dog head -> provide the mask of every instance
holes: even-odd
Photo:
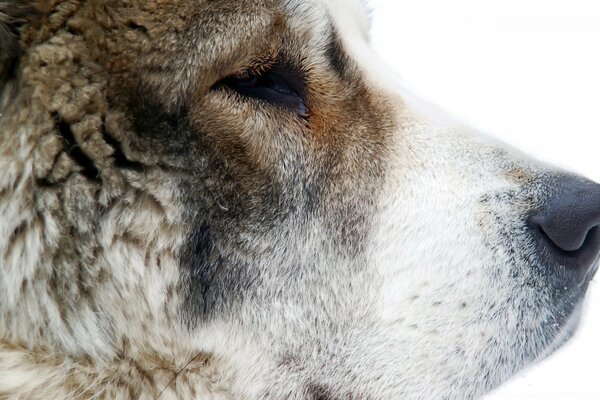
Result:
[[[234,398],[303,399],[471,398],[479,396],[562,343],[574,329],[582,297],[593,274],[600,245],[600,186],[534,161],[435,112],[395,86],[369,49],[368,22],[362,4],[352,1],[261,1],[61,0],[47,4],[45,16],[21,29],[22,54],[3,83],[1,106],[0,207],[0,310],[3,355],[17,347],[40,356],[24,369],[25,358],[0,357],[0,365],[40,374],[51,358],[66,373],[55,379],[71,393],[91,387],[103,377],[129,396],[230,396]],[[30,379],[17,383],[0,382],[0,392],[23,394],[40,390]]]

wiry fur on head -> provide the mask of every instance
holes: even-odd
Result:
[[[0,398],[312,399],[469,399],[481,395],[557,344],[570,327],[584,289],[567,290],[568,271],[549,274],[525,220],[556,190],[560,174],[452,123],[433,121],[410,104],[403,92],[390,87],[368,49],[368,21],[359,2],[283,0],[53,0],[39,23],[21,27],[24,50],[16,71],[0,94],[0,381]],[[15,53],[16,31],[28,15],[26,3],[0,2],[1,47]]]

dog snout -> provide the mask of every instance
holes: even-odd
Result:
[[[557,262],[568,270],[572,270],[576,274],[583,277],[590,277],[597,262],[600,251],[600,184],[578,177],[561,177],[557,185],[558,189],[534,214],[530,219],[530,223],[533,229],[539,232],[538,238],[545,249],[545,253],[554,258],[553,265]]]

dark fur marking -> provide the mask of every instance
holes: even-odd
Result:
[[[307,396],[308,400],[335,400],[332,394],[328,389],[321,385],[315,384],[310,384],[307,388]]]
[[[348,58],[344,52],[337,33],[333,32],[327,47],[326,55],[329,60],[333,70],[342,78],[345,78],[348,72]]]
[[[53,113],[53,117],[56,122],[57,132],[64,141],[66,145],[66,152],[82,169],[80,173],[93,182],[100,183],[100,172],[97,168],[94,163],[83,151],[78,144],[76,140],[69,124],[61,118],[57,113]]]
[[[202,317],[208,315],[210,308],[216,303],[216,298],[211,295],[211,289],[215,283],[215,278],[224,267],[224,260],[215,247],[210,227],[206,224],[201,224],[191,235],[191,252],[188,263],[190,282],[190,292],[188,298],[188,305],[194,311],[193,318]]]
[[[206,156],[204,152],[210,151],[209,147],[199,147],[197,141],[202,139],[202,135],[191,128],[184,108],[172,113],[161,103],[150,98],[136,96],[131,98],[129,106],[136,141],[137,151],[154,151],[164,155],[165,159],[178,160],[189,168],[186,178],[180,182],[184,196],[189,203],[188,209],[195,217],[184,248],[180,254],[181,276],[179,288],[185,295],[182,316],[190,329],[213,314],[215,308],[220,307],[230,295],[238,281],[234,276],[236,272],[236,266],[228,262],[219,245],[222,241],[222,225],[214,226],[211,221],[209,207],[213,202],[208,191],[203,191],[199,198],[197,191],[204,186],[205,171],[194,170],[194,163]],[[234,213],[235,205],[227,204],[228,213]],[[202,209],[201,215],[195,213]],[[213,168],[219,168],[213,163]],[[189,170],[195,171],[189,175]],[[222,182],[220,188],[226,183]]]
[[[28,225],[27,221],[22,221],[21,224],[14,229],[8,241],[8,246],[5,251],[4,257],[6,258],[13,252],[14,248],[17,244],[22,244],[24,237],[24,233],[26,232]]]
[[[136,133],[141,136],[158,137],[163,137],[169,133],[175,133],[181,129],[181,121],[184,121],[186,117],[186,112],[182,109],[175,112],[168,112],[161,104],[143,99],[142,101],[134,103],[133,107],[134,123],[134,128]]]
[[[186,107],[181,107],[174,111],[168,110],[166,106],[159,102],[152,99],[148,99],[148,95],[140,95],[141,100],[134,99],[130,104],[129,115],[133,116],[133,128],[136,136],[132,144],[136,145],[136,152],[153,152],[163,155],[165,159],[178,160],[189,159],[191,148],[197,135],[189,125]],[[164,162],[159,162],[158,165],[166,169],[176,169],[183,164]],[[185,165],[190,166],[185,160]]]

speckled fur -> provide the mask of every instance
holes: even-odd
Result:
[[[368,49],[368,22],[362,4],[354,1],[244,0],[231,1],[95,0],[50,0],[34,4],[0,0],[0,61],[1,75],[0,119],[0,399],[467,399],[479,397],[555,346],[571,331],[581,294],[562,291],[561,276],[549,276],[536,253],[525,219],[553,192],[559,173],[439,115],[433,115],[389,80]],[[309,118],[215,87],[219,80],[270,59],[283,60],[305,77]],[[26,10],[35,9],[40,18],[29,23]]]

